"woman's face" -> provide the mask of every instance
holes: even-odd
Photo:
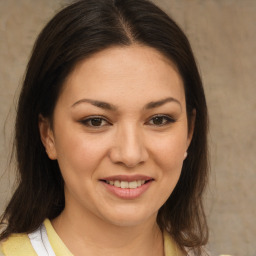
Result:
[[[55,107],[53,119],[53,131],[44,121],[40,121],[40,129],[43,141],[50,158],[58,161],[65,184],[66,209],[73,213],[100,219],[111,224],[125,226],[137,225],[151,219],[155,221],[158,210],[169,197],[178,181],[180,175],[185,153],[190,143],[192,132],[188,132],[184,89],[182,80],[174,65],[155,49],[144,46],[133,45],[128,47],[115,47],[104,50],[81,62],[70,75],[64,85],[63,89]]]

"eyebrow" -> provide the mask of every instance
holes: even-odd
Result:
[[[180,102],[181,101],[179,101],[176,99],[172,97],[169,97],[158,101],[154,101],[147,104],[146,104],[145,108],[148,109],[156,108],[161,106],[169,102],[173,102],[177,103],[180,107],[182,110],[182,106]]]
[[[81,103],[89,103],[99,108],[105,109],[108,110],[115,111],[118,109],[115,106],[109,103],[101,101],[89,99],[82,99],[78,101],[73,104],[72,107],[73,107]]]
[[[81,99],[73,104],[71,107],[73,107],[79,104],[84,103],[89,103],[99,108],[108,110],[112,111],[116,111],[117,109],[117,107],[112,104],[102,101],[95,100],[89,99]],[[161,99],[163,100],[149,102],[149,103],[145,105],[144,109],[151,109],[159,107],[169,102],[173,102],[176,103],[182,108],[180,101],[172,97],[167,97],[169,98]]]

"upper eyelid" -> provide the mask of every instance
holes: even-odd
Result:
[[[156,114],[148,118],[148,122],[149,121],[154,118],[157,117],[161,117],[169,119],[174,121],[177,119],[172,116],[167,114]]]
[[[93,116],[88,116],[81,119],[80,122],[83,122],[88,121],[95,118],[95,119],[97,118],[102,119],[110,124],[114,123],[110,121],[109,118],[106,117],[102,115],[91,115]],[[148,118],[147,119],[145,123],[149,122],[151,120],[156,117],[161,117],[166,118],[173,121],[177,121],[175,120],[177,119],[172,116],[167,114],[157,114],[153,115]]]
[[[100,115],[91,115],[93,116],[88,116],[81,119],[81,121],[84,121],[98,118],[101,119],[105,120],[109,122],[109,119],[107,117]]]
[[[112,124],[109,120],[109,119],[103,116],[97,115],[93,116],[90,116],[83,118],[78,122],[83,123],[84,123],[89,121],[93,119],[101,119],[108,123],[108,124]]]

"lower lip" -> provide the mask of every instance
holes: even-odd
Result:
[[[109,191],[113,194],[120,198],[125,199],[135,199],[141,196],[150,186],[152,182],[153,181],[148,181],[148,182],[142,185],[141,186],[134,189],[126,188],[122,188],[118,187],[108,184],[105,182],[101,181],[108,191]]]

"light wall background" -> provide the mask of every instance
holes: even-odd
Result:
[[[211,175],[210,186],[206,198],[207,213],[210,230],[210,247],[214,255],[225,254],[237,256],[256,256],[256,165],[256,22],[256,1],[252,0],[155,0],[155,2],[174,18],[183,29],[189,38],[198,61],[204,83],[210,117],[210,131]],[[6,168],[10,150],[14,116],[17,97],[31,49],[38,33],[53,14],[69,1],[67,0],[0,0],[0,175],[0,211],[2,211],[11,192],[13,176]]]

